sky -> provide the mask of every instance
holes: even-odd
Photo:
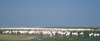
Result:
[[[88,26],[89,27],[100,27],[100,0],[0,0],[0,27],[7,27],[18,26],[16,27],[23,26],[34,26],[32,27],[36,26],[49,27],[84,27]]]

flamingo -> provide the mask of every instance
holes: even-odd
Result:
[[[98,32],[97,35],[95,32],[94,37],[99,36]]]
[[[83,38],[84,33],[82,32],[79,34],[82,35]]]
[[[89,33],[90,39],[91,37],[93,34],[94,33]]]
[[[66,35],[68,38],[70,36],[70,32],[67,32]]]
[[[79,33],[75,32],[73,33],[72,31],[72,35],[75,35],[77,38],[78,34]]]

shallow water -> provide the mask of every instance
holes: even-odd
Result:
[[[93,35],[90,39],[89,34],[89,33],[93,32],[94,33],[99,33],[100,35],[100,32],[98,31],[84,31],[83,34],[84,32],[84,36],[83,37],[79,35],[77,36],[79,37],[76,37],[71,35],[70,37],[62,36],[64,37],[60,36],[59,37],[56,33],[56,36],[54,36],[50,37],[49,35],[45,36],[41,34],[39,35],[27,35],[25,36],[30,36],[30,38],[28,38],[17,40],[0,40],[1,41],[100,41],[100,36],[98,37],[94,37]],[[3,35],[7,35],[2,33],[2,31],[0,34]],[[12,34],[10,35],[14,35],[16,34]],[[17,35],[20,36],[20,34]],[[80,33],[79,31],[78,34]],[[23,36],[24,36],[24,35],[23,34]]]

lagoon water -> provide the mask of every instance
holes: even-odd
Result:
[[[54,36],[50,37],[49,35],[45,36],[41,34],[39,35],[34,35],[36,34],[30,35],[27,34],[26,36],[31,36],[28,38],[17,40],[0,40],[1,41],[100,41],[100,36],[98,37],[93,37],[95,36],[89,37],[89,33],[93,33],[91,32],[95,33],[99,33],[100,35],[100,32],[98,31],[83,31],[84,35],[83,37],[79,35],[78,36],[78,37],[73,36],[71,35],[70,37],[64,36],[62,37],[57,35],[57,34]],[[8,34],[3,34],[1,30],[0,32],[0,35],[6,35]],[[20,34],[16,35],[19,36],[20,36]],[[13,35],[14,37],[14,34],[10,34]],[[79,31],[78,34],[80,33]],[[23,36],[25,36],[24,34]]]

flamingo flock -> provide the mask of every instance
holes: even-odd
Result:
[[[13,33],[17,35],[17,33],[21,33],[19,34],[24,35],[30,34],[28,35],[36,34],[37,35],[42,34],[46,36],[47,35],[49,35],[51,37],[56,35],[64,37],[62,36],[66,36],[69,37],[70,35],[78,37],[78,35],[80,35],[83,37],[84,34],[83,31],[94,31],[94,29],[68,29],[54,28],[0,28],[1,30],[5,30],[2,32],[7,34],[8,32],[9,34]],[[91,36],[98,37],[99,35],[99,33],[89,33],[90,38]],[[81,32],[78,34],[78,31],[82,31]]]

